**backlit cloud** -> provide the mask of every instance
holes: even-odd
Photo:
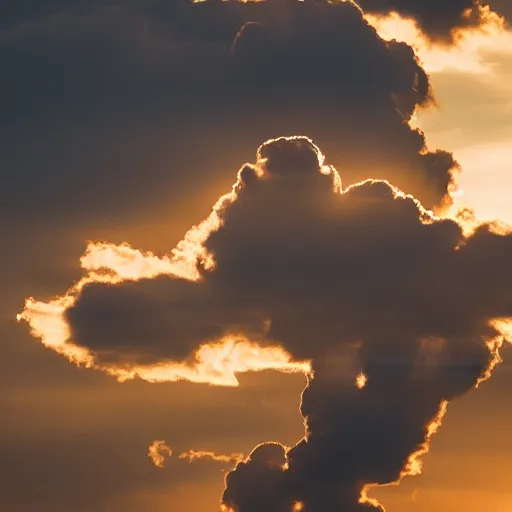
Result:
[[[396,13],[402,17],[413,20],[426,37],[438,43],[451,44],[461,32],[481,27],[496,17],[487,3],[476,0],[357,0],[358,4],[369,14],[383,14]]]
[[[243,454],[239,453],[229,454],[230,455],[222,454],[217,454],[213,452],[209,451],[195,450],[189,450],[184,452],[179,455],[179,459],[184,460],[191,462],[200,461],[206,460],[220,463],[231,464],[231,465],[237,463],[241,461],[245,458]]]
[[[448,402],[484,381],[499,361],[499,349],[507,336],[512,309],[512,275],[508,263],[512,257],[512,234],[491,224],[477,224],[469,231],[460,220],[439,218],[386,181],[370,180],[342,188],[342,173],[327,165],[321,151],[306,137],[272,139],[258,149],[256,163],[242,166],[232,192],[220,199],[196,244],[162,259],[130,249],[138,264],[126,272],[126,245],[119,249],[124,277],[115,272],[117,260],[105,258],[107,269],[94,264],[90,275],[50,306],[30,300],[21,316],[46,345],[69,357],[121,377],[138,375],[149,380],[167,380],[161,369],[182,369],[171,377],[228,385],[236,383],[236,372],[266,369],[306,372],[309,381],[302,395],[301,410],[306,427],[304,438],[290,449],[275,443],[260,445],[227,476],[223,505],[237,512],[265,509],[287,512],[299,501],[304,510],[381,508],[369,495],[372,486],[390,484],[421,471],[421,456],[427,453],[430,440],[441,424]],[[188,268],[195,267],[196,271],[181,277],[167,271],[176,254],[186,254]],[[55,342],[55,323],[49,321],[56,306],[67,336]],[[108,247],[111,255],[119,250],[101,243],[100,253]],[[353,384],[364,374],[364,385]]]
[[[167,205],[168,194],[189,194],[197,187],[228,179],[225,171],[248,159],[256,144],[284,134],[304,133],[313,138],[330,154],[334,164],[345,166],[344,181],[347,185],[368,178],[387,179],[419,198],[428,207],[449,202],[449,191],[457,165],[450,153],[429,150],[423,133],[408,124],[417,108],[432,103],[432,93],[428,77],[410,45],[382,39],[352,2],[278,2],[271,0],[257,3],[223,2],[167,2],[151,9],[148,3],[116,2],[109,6],[100,1],[92,5],[55,3],[41,7],[41,14],[16,23],[21,10],[0,33],[0,56],[5,70],[0,93],[11,100],[6,104],[0,124],[6,127],[0,142],[4,168],[13,170],[6,184],[0,191],[0,207],[5,214],[32,217],[37,214],[79,219],[131,212],[148,198]],[[231,150],[219,157],[217,150],[221,140],[231,140]],[[48,177],[36,187],[26,188],[26,182],[36,182],[42,171]],[[192,150],[200,142],[203,151]]]
[[[155,440],[150,446],[148,450],[148,456],[151,460],[154,465],[159,468],[163,468],[165,464],[166,457],[170,457],[172,455],[172,451],[170,447],[162,440]]]

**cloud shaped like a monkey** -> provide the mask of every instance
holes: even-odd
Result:
[[[71,357],[114,374],[144,368],[148,376],[164,368],[192,368],[208,364],[221,374],[224,363],[232,373],[263,368],[294,369],[313,370],[300,404],[306,427],[305,438],[289,450],[278,445],[263,445],[227,476],[223,504],[236,512],[251,512],[262,509],[289,512],[296,502],[311,512],[327,509],[357,511],[378,506],[363,499],[367,484],[393,482],[405,474],[418,472],[414,454],[422,453],[448,401],[474,387],[489,374],[498,357],[497,351],[503,340],[499,320],[512,317],[512,235],[484,223],[467,235],[459,221],[435,217],[412,196],[404,194],[385,181],[369,180],[343,189],[339,172],[325,164],[321,150],[304,136],[270,140],[258,149],[256,163],[243,165],[231,193],[221,198],[206,221],[191,230],[170,257],[161,259],[129,249],[102,245],[89,251],[90,276],[50,306],[66,328],[67,339],[56,341],[53,330],[40,319],[45,306],[32,300],[22,314],[45,344]],[[353,384],[361,369],[367,379],[364,387]],[[191,377],[186,372],[168,379]],[[132,272],[125,274],[127,258]]]

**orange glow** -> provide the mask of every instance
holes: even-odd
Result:
[[[165,464],[165,458],[172,456],[172,451],[170,447],[162,440],[155,440],[149,447],[148,452],[148,456],[156,467],[163,468]]]
[[[480,52],[493,49],[503,51],[504,47],[512,49],[512,32],[508,30],[505,20],[493,12],[487,7],[481,7],[483,24],[477,28],[469,29],[462,29],[455,32],[454,37],[455,43],[451,45],[434,44],[427,40],[413,19],[403,18],[394,12],[384,16],[365,15],[366,20],[374,27],[383,39],[389,41],[394,39],[405,42],[413,47],[423,66],[429,72],[437,72],[449,69],[473,73],[488,73],[493,71],[491,65],[484,63]]]
[[[475,387],[477,388],[491,377],[494,370],[497,366],[503,362],[500,354],[500,350],[502,347],[505,340],[503,337],[497,337],[487,342],[488,347],[491,355],[491,360],[487,368],[482,376],[478,380]]]
[[[423,464],[421,458],[429,452],[432,437],[439,431],[447,411],[448,404],[447,400],[440,403],[438,412],[435,417],[426,427],[424,442],[420,445],[418,449],[409,456],[408,460],[397,481],[389,484],[368,484],[363,487],[359,501],[362,504],[368,504],[385,512],[385,510],[381,503],[376,499],[368,496],[368,492],[373,488],[395,486],[399,484],[404,477],[409,476],[416,476],[422,474]]]
[[[490,322],[491,326],[495,328],[500,334],[496,337],[487,341],[487,345],[491,354],[491,362],[483,375],[478,380],[476,386],[477,388],[491,377],[494,370],[497,366],[503,362],[500,354],[500,350],[505,342],[512,343],[512,318],[498,318]]]
[[[237,180],[231,192],[220,197],[205,220],[190,229],[169,255],[159,257],[150,252],[144,252],[134,249],[127,244],[116,245],[103,242],[91,242],[79,262],[87,274],[63,295],[46,303],[30,298],[26,300],[24,310],[17,316],[17,320],[29,322],[31,334],[47,346],[77,365],[101,370],[124,381],[137,377],[152,382],[164,382],[182,380],[224,386],[238,386],[237,373],[274,369],[283,372],[310,372],[310,363],[292,361],[290,355],[278,346],[262,347],[243,337],[227,337],[217,340],[206,341],[197,349],[192,365],[171,361],[149,366],[108,366],[98,363],[92,352],[73,343],[65,315],[66,310],[74,305],[82,289],[89,283],[109,283],[113,284],[165,275],[192,281],[200,280],[197,263],[207,270],[214,267],[214,260],[205,250],[203,244],[207,237],[221,226],[219,211],[236,199]]]
[[[438,412],[433,420],[427,425],[424,441],[417,450],[410,455],[404,468],[402,471],[398,480],[390,484],[368,484],[363,487],[359,501],[361,504],[369,504],[385,512],[384,508],[377,499],[368,497],[368,494],[372,488],[394,486],[399,484],[404,477],[409,476],[416,476],[421,474],[423,469],[423,464],[422,457],[429,453],[431,440],[435,434],[439,431],[447,411],[448,401],[443,401],[440,405]],[[495,367],[502,362],[499,351],[505,342],[512,342],[512,318],[498,318],[490,322],[491,326],[495,328],[500,334],[496,337],[486,342],[491,356],[489,364],[483,375],[479,378],[475,386],[477,388],[484,382],[490,378]]]
[[[367,382],[367,378],[365,374],[361,372],[358,375],[356,378],[355,383],[356,387],[361,390],[362,389],[366,386]]]
[[[162,274],[193,281],[202,279],[197,264],[207,271],[215,267],[215,261],[206,251],[203,244],[209,235],[222,225],[220,213],[225,205],[235,201],[241,183],[240,177],[230,193],[221,197],[205,220],[187,232],[183,239],[169,255],[159,257],[149,252],[143,252],[124,244],[117,246],[107,243],[90,243],[80,262],[87,274],[65,294],[46,303],[29,298],[17,319],[28,322],[33,336],[40,339],[43,344],[79,365],[98,369],[123,381],[137,377],[150,382],[165,382],[183,380],[222,386],[238,386],[237,373],[253,371],[269,370],[310,375],[312,370],[309,361],[296,361],[280,346],[261,346],[242,336],[228,336],[213,340],[207,340],[194,352],[191,362],[164,361],[155,365],[141,366],[117,366],[101,364],[89,350],[74,344],[65,316],[66,309],[74,305],[82,290],[88,283],[117,283],[155,277]],[[428,453],[431,439],[440,427],[447,408],[447,402],[441,402],[436,416],[426,427],[423,442],[409,457],[397,481],[390,485],[397,485],[405,476],[421,474],[422,470],[422,457]],[[491,358],[489,367],[477,385],[489,378],[494,368],[500,361],[499,350],[506,339],[512,339],[512,319],[495,319],[492,324],[502,336],[488,342]],[[190,450],[180,455],[180,459],[192,461],[204,459],[220,462],[238,462],[244,459],[241,454],[217,455],[211,452]],[[387,182],[395,198],[408,198],[415,202],[421,222],[426,224],[435,222],[441,218],[427,210],[412,196],[406,194]],[[156,441],[150,446],[148,455],[157,467],[163,467],[165,456],[171,456],[171,449],[162,441]],[[342,191],[335,170],[324,165],[323,155],[318,151],[319,164],[323,173],[334,173],[334,193],[343,194],[350,191],[356,184]],[[384,510],[377,500],[369,497],[368,493],[372,488],[381,486],[369,483],[362,488],[359,502]],[[474,218],[452,217],[469,235],[477,222]],[[361,391],[367,384],[367,376],[362,372],[355,378],[355,386]],[[256,165],[256,172],[264,172],[265,162],[260,155]],[[296,502],[292,511],[300,511],[305,507],[301,502]],[[232,512],[230,508],[223,506],[223,512]],[[283,471],[289,467],[284,462]]]
[[[308,374],[312,370],[308,361],[294,361],[284,349],[276,345],[263,347],[242,336],[227,336],[220,339],[207,340],[197,349],[191,362],[187,364],[170,360],[149,366],[135,365],[114,366],[99,363],[92,352],[73,343],[65,315],[66,310],[74,305],[84,286],[90,283],[117,283],[155,277],[163,274],[193,281],[201,279],[197,266],[197,261],[207,270],[213,268],[215,263],[204,247],[204,242],[211,233],[219,229],[222,222],[219,212],[228,204],[236,200],[240,179],[240,174],[230,193],[221,196],[206,219],[188,231],[184,237],[168,255],[159,257],[150,252],[144,252],[131,248],[128,244],[90,243],[80,261],[87,274],[63,295],[46,303],[27,298],[24,309],[16,318],[29,323],[31,334],[45,345],[78,365],[98,369],[123,381],[138,377],[150,382],[165,382],[181,380],[224,386],[238,386],[237,373],[266,370]],[[388,183],[395,197],[414,200],[419,210],[421,221],[426,224],[434,222],[439,219],[435,214],[424,209],[414,197],[406,194]],[[341,194],[351,190],[352,186],[342,191],[336,170],[324,164],[324,156],[314,144],[322,173],[332,173],[334,177],[334,192]],[[255,169],[257,173],[264,173],[265,160],[259,154]],[[366,384],[366,377],[362,374],[356,378],[356,386],[361,390]],[[495,363],[489,371],[499,362],[498,347],[491,348],[495,356]],[[465,227],[461,218],[455,218],[460,225]]]
[[[394,13],[384,16],[365,15],[367,21],[374,26],[381,37],[389,41],[394,39],[405,42],[412,46],[421,64],[431,77],[436,92],[439,87],[448,90],[442,79],[453,72],[471,73],[485,87],[499,86],[500,90],[508,83],[506,63],[512,54],[512,30],[505,20],[492,12],[488,6],[480,6],[480,12],[483,23],[480,27],[460,30],[454,34],[454,44],[450,45],[435,44],[427,40],[412,19],[403,18]],[[438,133],[432,132],[431,123],[444,118],[443,104],[439,104],[439,109],[416,109],[409,123],[414,128],[418,128],[425,132],[429,147],[434,145],[454,152],[463,172],[457,176],[458,185],[449,194],[453,200],[452,215],[460,208],[468,207],[476,209],[479,220],[493,220],[499,217],[512,223],[506,187],[496,188],[490,193],[483,193],[483,189],[490,180],[489,172],[483,179],[480,170],[485,167],[492,170],[493,174],[506,176],[508,172],[507,163],[510,159],[510,146],[505,139],[503,143],[473,144],[467,147],[448,147],[446,141],[453,137],[457,140],[465,129],[461,127],[444,129]],[[438,75],[440,83],[436,84]],[[464,188],[464,195],[460,187]]]
[[[18,316],[18,320],[25,320],[29,322],[32,335],[40,339],[44,345],[63,355],[72,362],[78,365],[101,370],[115,377],[121,382],[133,379],[137,377],[150,382],[167,382],[183,380],[222,386],[238,386],[237,373],[272,369],[287,373],[310,373],[310,363],[292,361],[288,353],[278,346],[261,347],[242,337],[225,337],[219,340],[201,345],[197,350],[191,364],[180,363],[171,361],[149,366],[138,366],[124,367],[103,365],[97,362],[93,354],[85,348],[77,346],[71,341],[69,327],[64,316],[65,311],[74,301],[72,294],[56,299],[47,304],[30,299],[27,300],[24,311]]]
[[[410,455],[406,465],[401,474],[401,478],[408,476],[414,476],[422,473],[423,465],[421,458],[429,452],[431,439],[438,431],[446,414],[448,403],[447,401],[441,402],[439,410],[436,416],[427,426],[425,440],[418,450]]]
[[[447,149],[454,151],[463,172],[457,177],[459,184],[465,191],[463,196],[454,198],[454,210],[468,207],[475,210],[477,218],[481,221],[493,221],[497,219],[512,224],[512,211],[510,204],[507,185],[509,173],[509,164],[512,154],[512,147],[508,138],[494,143],[488,143],[464,144],[461,148],[459,141]],[[447,141],[450,142],[450,135],[443,130],[439,131],[427,127],[430,123],[443,124],[443,110],[427,110],[421,112],[418,118],[418,127],[426,130],[428,138],[434,142],[437,148],[442,145],[446,147]],[[502,74],[507,72],[505,66],[501,71],[496,68],[496,76],[482,77],[491,87],[494,83],[498,87],[507,82]],[[503,59],[509,60],[512,55],[512,43],[509,49],[504,48]],[[506,93],[508,102],[512,102],[512,90],[509,86]],[[510,228],[502,225],[501,232],[505,234]],[[489,169],[485,174],[480,173],[482,168]],[[508,106],[503,105],[507,112],[509,112]],[[455,141],[459,137],[455,134]]]
[[[237,373],[275,369],[287,373],[310,373],[310,363],[293,361],[288,353],[278,346],[261,347],[242,337],[227,337],[203,344],[197,350],[191,364],[170,361],[148,366],[108,366],[98,363],[92,352],[73,343],[70,336],[70,331],[64,315],[67,308],[73,305],[76,299],[76,293],[88,282],[92,282],[89,275],[81,281],[65,296],[56,298],[48,303],[39,302],[31,298],[26,301],[24,311],[17,316],[18,320],[28,321],[33,336],[40,339],[44,345],[63,355],[69,360],[77,365],[100,370],[118,378],[121,382],[137,377],[150,382],[166,382],[184,380],[200,383],[208,383],[221,386],[238,386]]]
[[[122,244],[117,246],[112,243],[89,243],[85,253],[80,259],[82,268],[92,273],[98,272],[111,277],[111,282],[121,282],[127,280],[135,280],[145,278],[153,278],[159,275],[173,275],[180,278],[194,280],[199,278],[196,272],[182,261],[165,256],[160,258],[150,252],[143,252],[132,248],[127,244]]]
[[[304,505],[302,502],[298,501],[296,501],[292,506],[291,512],[300,512],[304,510]]]
[[[237,373],[274,369],[283,372],[310,372],[310,363],[303,361],[293,361],[288,353],[278,346],[262,347],[243,337],[226,337],[214,340],[206,340],[195,352],[192,363],[187,364],[174,361],[166,361],[150,366],[118,366],[101,364],[88,349],[74,344],[65,316],[66,310],[73,306],[85,286],[91,283],[107,283],[114,284],[166,275],[193,281],[201,280],[199,268],[209,271],[215,267],[214,258],[204,249],[204,243],[211,233],[219,229],[222,223],[220,212],[229,204],[236,200],[241,178],[240,173],[231,191],[218,199],[207,218],[189,230],[169,255],[159,257],[150,252],[142,252],[125,243],[117,246],[106,242],[90,242],[79,262],[87,274],[63,295],[46,303],[30,298],[26,300],[24,309],[16,318],[29,323],[31,334],[45,345],[78,365],[101,370],[124,381],[137,377],[152,382],[164,382],[182,380],[224,386],[238,386]],[[317,152],[321,173],[332,173],[332,169],[324,165],[324,157],[317,146],[313,145]],[[259,155],[254,170],[262,175],[266,160]],[[335,186],[337,192],[341,192],[341,186],[336,181]]]
[[[221,463],[237,463],[244,460],[245,456],[240,453],[236,453],[227,455],[221,454],[219,455],[209,451],[202,451],[190,450],[180,454],[178,459],[185,460],[192,462],[202,460],[208,460]]]
[[[369,484],[371,485],[365,485],[361,491],[361,494],[358,500],[360,504],[367,504],[377,509],[381,510],[385,512],[384,508],[377,499],[369,497],[368,495],[368,491],[373,487],[380,487],[382,486],[373,485]]]
[[[507,342],[512,342],[512,317],[510,318],[498,318],[492,321],[491,324],[500,334]]]
[[[133,379],[137,377],[150,382],[167,382],[183,380],[222,386],[238,386],[237,373],[275,369],[287,373],[310,373],[310,363],[293,361],[288,353],[278,346],[262,347],[242,337],[227,337],[199,346],[191,364],[180,363],[171,361],[149,366],[108,366],[98,363],[92,352],[85,348],[75,345],[71,339],[69,327],[65,319],[65,311],[75,303],[77,294],[86,283],[103,281],[98,275],[89,275],[84,278],[63,297],[59,297],[47,303],[37,301],[32,298],[27,299],[24,311],[17,316],[18,321],[28,321],[32,336],[40,339],[43,344],[79,366],[101,370],[115,377],[121,382]]]

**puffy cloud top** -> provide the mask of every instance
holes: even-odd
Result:
[[[384,181],[369,180],[341,189],[339,172],[326,165],[320,149],[304,136],[270,140],[258,149],[256,163],[243,166],[231,194],[216,204],[217,223],[210,224],[196,262],[198,278],[186,280],[170,275],[105,283],[98,279],[77,289],[65,313],[73,346],[90,354],[94,364],[115,374],[115,368],[190,362],[199,348],[225,337],[248,339],[262,348],[280,346],[296,360],[310,360],[312,375],[302,397],[301,410],[306,426],[305,438],[290,450],[273,444],[261,446],[227,477],[223,503],[237,512],[250,512],[262,509],[288,512],[294,502],[302,502],[307,512],[334,509],[357,511],[375,507],[363,499],[366,484],[387,484],[417,470],[416,454],[423,453],[447,402],[485,380],[496,361],[501,335],[496,319],[512,317],[512,234],[498,233],[495,226],[485,223],[468,236],[457,221],[437,218],[416,200]],[[364,387],[354,385],[361,369],[367,379]]]

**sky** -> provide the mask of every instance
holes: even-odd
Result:
[[[511,237],[503,226],[477,223],[497,220],[511,224],[512,90],[512,11],[506,0],[471,2],[361,0],[356,4],[269,0],[263,3],[105,0],[37,2],[22,0],[0,15],[1,98],[0,231],[4,240],[0,304],[0,508],[14,512],[217,512],[233,512],[347,510],[507,512],[512,509],[510,428],[511,348],[501,347],[503,362],[490,372],[499,344],[507,340],[507,327],[492,320],[512,317]],[[421,475],[410,454],[427,449]]]

